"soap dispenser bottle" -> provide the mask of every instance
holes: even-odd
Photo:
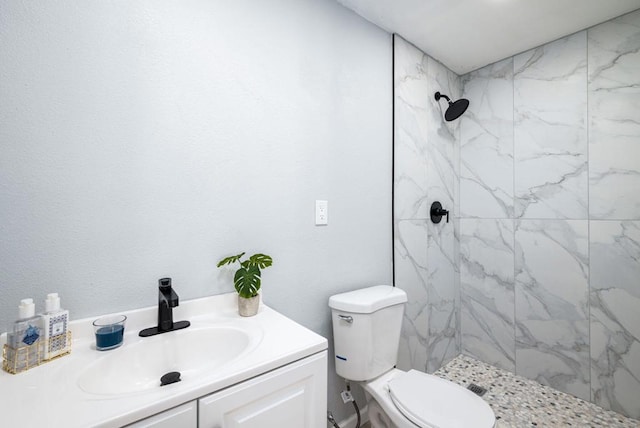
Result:
[[[14,350],[11,354],[14,372],[20,372],[40,364],[42,360],[43,348],[44,341],[42,337],[42,322],[40,317],[35,315],[35,305],[32,298],[21,300],[19,307],[19,319],[14,323],[12,332],[8,338],[8,344]]]
[[[57,293],[49,293],[45,301],[45,311],[42,315],[44,331],[44,359],[48,360],[69,352],[71,347],[70,339],[68,334],[69,311],[60,308],[60,299]]]

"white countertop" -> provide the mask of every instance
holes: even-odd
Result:
[[[246,353],[220,368],[194,378],[185,378],[180,382],[162,387],[119,395],[102,395],[85,392],[78,384],[78,377],[87,367],[116,352],[127,352],[127,347],[144,346],[144,341],[151,339],[137,336],[141,329],[157,325],[157,306],[121,313],[128,316],[124,344],[119,348],[103,352],[95,350],[95,339],[91,322],[99,316],[70,322],[70,329],[74,335],[71,354],[16,375],[0,371],[0,426],[28,428],[34,427],[120,427],[216,391],[313,354],[327,349],[327,340],[262,304],[259,313],[253,317],[244,318],[237,315],[237,294],[230,293],[180,303],[173,311],[173,321],[189,320],[192,324],[188,329],[163,334],[170,335],[193,329],[224,326],[256,332]],[[4,344],[4,335],[0,339],[0,345]]]

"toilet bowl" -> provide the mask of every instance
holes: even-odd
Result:
[[[370,399],[368,404],[370,421],[372,428],[491,428],[495,426],[495,415],[488,404],[472,392],[448,380],[414,370],[406,372],[396,369],[392,369],[374,380],[360,383]],[[380,409],[384,414],[380,414]]]
[[[450,381],[415,370],[404,372],[395,368],[399,343],[404,304],[407,300],[406,293],[396,287],[380,285],[331,296],[329,303],[332,313],[336,373],[346,379],[358,382],[368,395],[369,418],[373,428],[494,428],[496,419],[492,409],[486,402],[472,392]]]

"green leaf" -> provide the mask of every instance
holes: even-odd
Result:
[[[272,265],[272,259],[270,256],[263,254],[258,253],[253,255],[248,259],[251,264],[263,269]]]
[[[246,253],[244,251],[243,253],[233,256],[227,257],[218,262],[217,267],[221,267],[225,265],[233,263],[240,260],[239,259]]]
[[[236,290],[241,297],[248,298],[253,297],[257,295],[261,284],[260,274],[260,269],[255,265],[248,263],[245,261],[237,271],[234,277],[234,286]]]

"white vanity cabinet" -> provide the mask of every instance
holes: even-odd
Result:
[[[326,428],[327,352],[324,351],[202,398],[199,401],[198,427],[203,428]]]
[[[323,351],[201,398],[163,412],[129,425],[125,428],[294,428],[326,428],[327,362],[327,352]]]
[[[161,413],[142,420],[127,426],[126,428],[197,428],[197,401],[195,400],[165,411]]]

